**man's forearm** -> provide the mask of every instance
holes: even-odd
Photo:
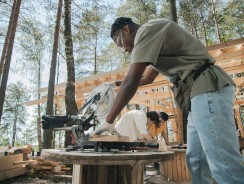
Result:
[[[111,110],[106,119],[107,122],[109,123],[113,123],[115,119],[121,111],[128,103],[133,97],[136,92],[137,89],[141,79],[143,73],[147,65],[146,63],[135,63],[131,65],[126,77],[123,81],[116,97],[113,105]]]
[[[107,122],[109,123],[113,123],[116,118],[121,111],[128,103],[131,100],[135,93],[138,87],[136,84],[126,83],[128,82],[123,82],[119,91],[115,99],[114,104],[111,110],[106,119]]]

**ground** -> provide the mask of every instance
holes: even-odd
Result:
[[[54,175],[39,174],[33,173],[28,173],[28,174],[16,177],[3,181],[0,182],[2,184],[70,184],[72,183],[71,174],[72,173],[68,173],[70,174],[68,178],[58,177]],[[147,169],[146,174],[147,174],[144,181],[144,184],[190,184],[188,183],[178,183],[171,181],[165,181],[165,178],[162,178],[162,176],[156,174],[156,172],[153,168],[153,166],[149,164],[149,165],[146,166]]]
[[[3,181],[0,182],[2,184],[71,184],[71,178],[61,178],[53,177],[53,175],[49,176],[45,175],[34,176],[34,175],[27,174],[25,175],[24,175],[16,177]]]

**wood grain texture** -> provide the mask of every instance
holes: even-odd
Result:
[[[114,141],[123,142],[129,142],[129,137],[127,136],[109,135],[95,135],[88,140],[90,141],[101,141],[116,142]]]

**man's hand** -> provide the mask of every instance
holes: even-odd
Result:
[[[91,133],[91,137],[95,135],[98,135],[106,131],[108,131],[113,134],[118,134],[116,135],[121,136],[117,130],[115,128],[115,123],[111,124],[105,121],[99,126],[99,127],[95,129],[95,131]]]

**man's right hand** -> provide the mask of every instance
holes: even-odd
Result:
[[[118,134],[116,135],[121,136],[117,130],[115,128],[115,123],[111,124],[105,121],[101,124],[101,125],[94,130],[95,131],[91,133],[91,137],[95,135],[99,135],[104,132],[107,131],[108,131],[113,134]]]

